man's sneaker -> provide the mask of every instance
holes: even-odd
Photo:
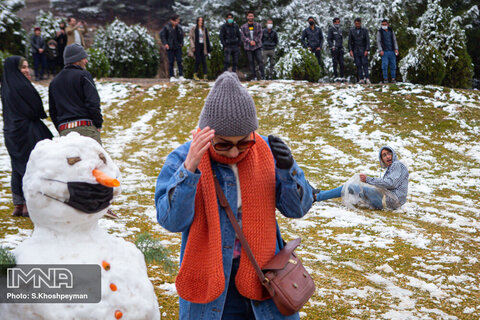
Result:
[[[396,79],[392,79],[391,82],[392,83],[397,83]]]
[[[370,78],[366,78],[365,83],[367,84],[371,84],[370,80],[368,79]]]
[[[254,81],[258,81],[257,77],[255,77],[251,80]]]
[[[182,76],[180,76],[179,79],[179,81],[185,81],[186,79]]]
[[[388,79],[384,79],[383,82],[384,84],[388,84]]]
[[[358,83],[361,84],[365,84],[365,82],[362,78],[361,81],[360,79]]]
[[[174,77],[170,77],[170,82],[177,82],[178,80]]]
[[[112,209],[108,209],[106,213],[105,212],[105,217],[107,218],[114,219],[118,219],[118,215],[117,215],[110,210]]]

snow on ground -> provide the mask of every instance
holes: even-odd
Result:
[[[256,102],[261,134],[275,134],[281,136],[291,147],[297,160],[312,184],[322,189],[337,187],[359,171],[375,176],[379,176],[378,149],[387,144],[393,147],[410,172],[408,203],[394,212],[348,209],[335,200],[315,204],[307,216],[298,220],[279,218],[283,234],[288,240],[302,235],[302,246],[298,251],[317,283],[317,294],[303,311],[302,318],[317,319],[316,315],[322,314],[321,318],[378,319],[474,319],[480,318],[480,211],[479,207],[480,163],[480,149],[478,145],[480,104],[478,92],[408,84],[395,86],[323,85],[289,81],[247,84]],[[190,133],[196,126],[203,102],[211,85],[188,82],[155,85],[148,88],[111,82],[97,84],[107,127],[102,134],[103,145],[122,170],[122,195],[114,202],[113,209],[122,217],[116,221],[102,220],[101,225],[122,237],[130,237],[147,230],[162,238],[164,244],[174,252],[177,261],[180,235],[167,232],[156,223],[153,195],[156,178],[168,153],[189,139]],[[29,228],[18,226],[8,215],[10,208],[10,161],[2,138],[0,144],[0,213],[1,246],[14,247],[32,232]],[[176,295],[172,278],[159,280],[160,302]],[[48,110],[48,88],[36,85]],[[51,130],[56,134],[51,122],[47,121]]]

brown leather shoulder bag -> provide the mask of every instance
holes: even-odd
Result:
[[[216,193],[219,200],[220,204],[225,210],[230,221],[237,235],[263,286],[267,289],[275,304],[281,313],[286,316],[291,315],[299,311],[307,302],[311,297],[315,291],[315,285],[313,280],[310,275],[306,270],[294,251],[301,241],[301,237],[287,243],[281,251],[276,255],[264,266],[262,270],[256,261],[245,237],[235,217],[216,176],[214,176]]]

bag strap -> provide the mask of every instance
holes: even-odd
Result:
[[[254,268],[259,278],[262,283],[268,282],[268,280],[263,273],[261,269],[256,261],[252,251],[245,237],[241,228],[236,219],[228,202],[217,178],[214,173],[214,179],[216,192],[221,206],[223,207],[241,243],[241,244]]]

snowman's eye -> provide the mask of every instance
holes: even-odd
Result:
[[[69,157],[68,156],[67,161],[69,165],[73,165],[78,162],[82,160],[81,159],[80,157]]]
[[[99,157],[103,162],[105,165],[107,162],[107,161],[105,156],[102,152],[101,154],[100,152]]]

